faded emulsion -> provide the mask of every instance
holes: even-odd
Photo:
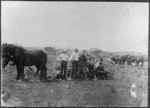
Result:
[[[149,67],[148,46],[148,29],[149,4],[146,2],[97,2],[58,2],[56,1],[52,2],[48,1],[42,2],[31,2],[23,1],[25,2],[13,1],[2,1],[2,23],[1,66],[1,106],[4,107],[148,107],[148,71]]]

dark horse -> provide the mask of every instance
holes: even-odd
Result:
[[[36,76],[40,70],[41,71],[40,74],[40,80],[45,79],[46,81],[47,71],[46,65],[47,61],[47,55],[44,51],[40,50],[27,50],[20,46],[18,46],[11,44],[4,43],[2,46],[2,57],[3,63],[2,61],[3,65],[2,63],[3,68],[5,68],[9,62],[10,61],[12,61],[15,66],[16,64],[17,71],[17,75],[16,80],[21,80],[21,78],[24,79],[24,66],[29,66],[27,67],[35,65],[37,69]]]

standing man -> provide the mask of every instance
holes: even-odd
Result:
[[[82,53],[82,55],[80,55],[79,60],[79,71],[82,75],[85,80],[87,76],[87,72],[83,69],[85,68],[87,63],[87,59],[85,55],[86,53],[87,52],[83,50]]]
[[[63,54],[60,54],[57,58],[58,61],[61,61],[61,77],[62,79],[66,79],[66,73],[67,65],[69,58],[67,54],[67,51],[65,50],[61,53]]]
[[[77,76],[78,66],[79,58],[78,49],[75,49],[70,58],[70,60],[72,63],[72,72],[70,74],[71,79],[74,78],[74,80]]]

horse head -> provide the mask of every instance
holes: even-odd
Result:
[[[3,53],[2,56],[2,67],[5,68],[9,62],[10,61],[12,61],[12,56],[8,53]]]
[[[2,67],[5,68],[9,62],[9,61],[13,61],[13,58],[16,56],[14,55],[18,55],[18,51],[19,51],[17,47],[15,45],[11,44],[4,43],[2,46]]]

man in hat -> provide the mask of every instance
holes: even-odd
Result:
[[[78,66],[79,58],[78,49],[75,49],[73,53],[71,55],[70,60],[72,63],[72,72],[70,73],[70,77],[75,79],[77,76]]]
[[[61,74],[60,75],[62,79],[66,79],[66,73],[67,65],[69,58],[67,54],[67,51],[65,50],[61,53],[63,54],[60,54],[57,58],[58,61],[61,61]],[[63,72],[64,72],[64,73],[63,74]]]

